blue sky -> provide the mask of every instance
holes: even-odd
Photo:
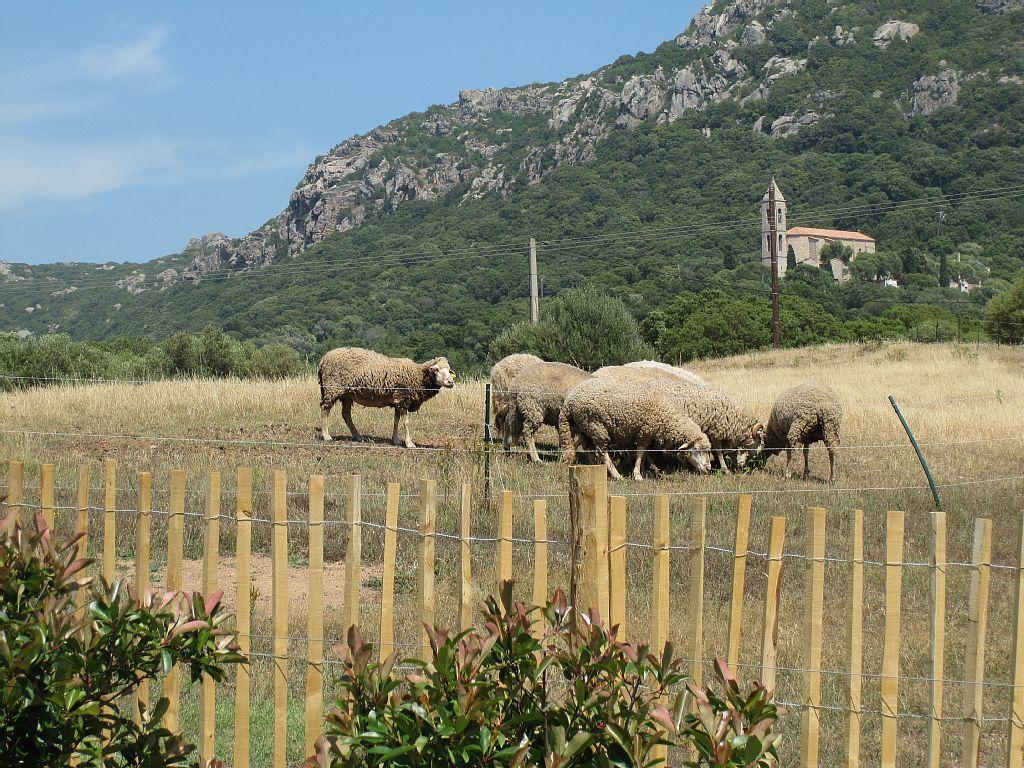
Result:
[[[595,69],[622,54],[649,51],[685,28],[700,4],[689,0],[633,2],[417,2],[398,0],[386,3],[37,3],[0,1],[0,259],[10,261],[142,261],[180,250],[189,238],[214,230],[241,236],[279,212],[311,159],[347,137],[431,104],[453,102],[461,88],[501,87],[556,80]]]

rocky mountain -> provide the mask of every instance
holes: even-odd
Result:
[[[665,129],[698,130],[705,141],[715,132],[742,130],[752,148],[769,140],[785,151],[816,145],[844,127],[853,107],[874,110],[899,132],[959,106],[965,97],[974,109],[979,98],[1017,103],[1021,100],[1023,0],[943,0],[939,2],[844,2],[840,0],[718,0],[701,9],[686,30],[648,54],[625,56],[591,73],[560,82],[497,90],[463,90],[455,103],[433,106],[346,140],[312,162],[279,215],[240,239],[214,233],[190,240],[181,253],[137,265],[73,265],[28,267],[0,262],[0,292],[17,281],[22,295],[15,313],[0,320],[37,334],[54,328],[101,336],[110,328],[140,327],[110,318],[111,313],[163,304],[167,296],[195,285],[296,261],[320,244],[357,235],[366,225],[394,217],[410,206],[422,211],[463,210],[479,205],[496,206],[542,189],[568,167],[588,167],[613,150],[620,137]],[[980,126],[1019,154],[1019,129],[979,115]],[[102,310],[88,302],[101,275],[110,278]],[[46,308],[59,300],[74,311],[70,317],[91,319],[83,326]],[[96,311],[109,316],[101,325],[95,322]]]

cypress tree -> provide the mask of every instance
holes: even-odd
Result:
[[[787,271],[793,269],[797,266],[796,255],[792,245],[790,243],[787,247],[786,261],[786,265]]]
[[[950,283],[950,274],[947,255],[944,251],[940,257],[938,281],[940,287],[945,288],[949,287]]]

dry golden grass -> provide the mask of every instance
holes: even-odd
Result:
[[[812,480],[785,479],[779,457],[763,471],[729,477],[676,474],[639,483],[611,483],[610,492],[629,494],[628,540],[649,544],[654,493],[672,493],[672,542],[686,544],[692,496],[709,495],[708,544],[731,548],[738,492],[755,493],[750,544],[752,552],[765,552],[770,515],[788,516],[786,552],[803,553],[806,508],[827,507],[827,556],[846,559],[852,510],[864,509],[866,559],[884,561],[885,510],[902,508],[907,514],[906,561],[928,562],[932,503],[921,470],[886,398],[893,393],[920,440],[939,484],[949,520],[949,560],[969,561],[973,520],[982,515],[994,519],[994,562],[1014,564],[1023,500],[1024,353],[1019,349],[968,345],[883,344],[830,346],[753,354],[698,363],[694,369],[765,416],[782,388],[810,379],[836,387],[846,409],[836,488],[821,482],[828,466],[821,446],[812,449]],[[474,534],[493,537],[496,518],[482,504],[483,381],[468,381],[437,397],[412,418],[413,439],[435,450],[409,451],[378,443],[318,442],[318,392],[313,379],[276,382],[184,381],[131,385],[82,385],[0,394],[1,433],[4,457],[26,460],[27,499],[36,499],[39,462],[56,463],[60,505],[73,505],[76,467],[84,461],[93,464],[92,505],[102,505],[101,459],[118,459],[119,510],[135,507],[135,474],[142,470],[154,472],[154,507],[166,509],[167,472],[176,467],[189,472],[188,510],[201,513],[207,472],[222,471],[225,509],[233,505],[234,472],[243,465],[256,469],[256,518],[268,518],[270,471],[288,472],[291,520],[305,516],[305,480],[310,473],[327,474],[327,520],[342,521],[346,502],[344,476],[355,471],[364,477],[363,519],[382,524],[384,483],[395,480],[403,484],[401,525],[416,526],[421,479],[438,480],[438,531],[457,532],[459,485],[472,482],[475,502]],[[550,538],[564,540],[568,534],[566,468],[553,460],[539,466],[493,452],[493,488],[516,491],[516,536],[531,537],[530,497],[550,496]],[[1014,571],[993,571],[986,679],[985,717],[1007,717]],[[904,572],[901,675],[924,677],[929,673],[929,568],[909,565]],[[844,670],[848,662],[848,565],[826,564],[824,670]],[[705,598],[705,650],[707,658],[724,653],[732,562],[729,553],[708,551]],[[787,558],[783,574],[779,665],[796,669],[803,666],[803,561]],[[417,536],[399,536],[396,630],[401,645],[418,644]],[[968,569],[949,567],[946,678],[963,677]],[[865,670],[872,675],[880,671],[884,568],[868,565],[865,578]],[[642,638],[649,622],[651,559],[648,549],[629,549],[629,635]],[[748,559],[742,662],[758,660],[765,561],[756,555]],[[364,619],[368,636],[377,634],[381,531],[368,527],[363,531]],[[456,546],[438,540],[438,617],[443,624],[456,621],[458,580]],[[684,552],[672,552],[672,637],[678,648],[686,648],[688,565]],[[959,754],[962,685],[946,683],[944,746],[950,765]],[[878,680],[865,679],[864,752],[867,765],[877,753],[880,727]],[[823,714],[822,765],[838,764],[844,756],[844,713],[826,710]],[[900,721],[901,761],[917,765],[928,721],[909,717]],[[495,583],[493,543],[473,544],[474,583],[481,593]],[[354,417],[362,432],[384,441],[391,433],[391,412],[356,408]],[[923,681],[903,680],[900,687],[901,712],[928,713],[929,685]],[[982,764],[999,763],[1005,749],[1006,722],[985,721]],[[844,707],[848,681],[844,674],[827,674],[822,699],[827,706]],[[523,598],[529,597],[532,547],[515,546],[515,569]],[[327,525],[326,558],[333,564],[343,559],[346,539],[343,526]],[[780,672],[779,698],[797,703],[802,697],[802,672]],[[134,552],[134,519],[128,512],[119,515],[118,551],[125,558]],[[555,545],[550,552],[550,587],[565,586],[567,551]],[[297,569],[305,562],[306,528],[289,525],[291,562]],[[200,557],[203,521],[190,516],[186,528],[187,556]],[[301,663],[294,664],[296,711],[293,757],[301,751]],[[784,718],[787,764],[799,744],[799,712]],[[160,574],[165,528],[159,515],[154,521],[154,572]],[[257,597],[255,619],[269,635],[269,589]],[[230,755],[230,696],[225,694],[221,752]],[[292,601],[292,636],[304,635],[305,606]],[[227,560],[234,555],[234,530],[229,520],[222,528],[221,549]],[[325,620],[330,637],[341,637],[340,612],[330,607]],[[255,525],[256,551],[269,553],[269,526]],[[255,754],[265,754],[264,733],[254,728]],[[556,435],[546,428],[540,442],[553,449]],[[345,433],[339,412],[331,421],[335,435]],[[62,512],[57,519],[67,529],[73,516]],[[291,653],[302,655],[305,642],[295,641]],[[94,547],[100,520],[93,517]],[[262,639],[253,650],[270,650]]]

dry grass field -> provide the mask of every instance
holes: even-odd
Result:
[[[724,654],[732,567],[731,549],[738,494],[754,495],[740,661],[753,664],[759,659],[764,582],[769,517],[788,516],[786,552],[804,552],[806,509],[819,505],[828,509],[823,668],[822,765],[844,761],[849,632],[849,564],[848,537],[853,509],[865,510],[865,559],[884,562],[886,510],[906,511],[906,561],[928,562],[932,504],[919,464],[886,398],[894,394],[932,467],[948,517],[950,563],[970,562],[973,521],[980,516],[994,520],[993,563],[1015,565],[1024,494],[1024,350],[990,346],[890,344],[815,347],[706,361],[691,367],[766,417],[776,394],[792,384],[812,379],[837,389],[846,409],[836,486],[824,484],[828,464],[822,446],[812,448],[812,479],[786,479],[781,457],[751,474],[699,477],[686,473],[609,484],[609,492],[628,496],[628,541],[650,544],[654,494],[671,493],[671,543],[687,543],[692,499],[703,494],[709,501],[704,629],[706,658]],[[385,482],[402,482],[401,525],[416,526],[421,479],[438,480],[438,531],[456,533],[460,483],[474,484],[474,535],[494,536],[496,514],[483,508],[483,381],[462,382],[425,405],[411,420],[416,452],[389,446],[391,411],[354,409],[354,420],[375,442],[318,441],[318,390],[312,377],[278,382],[182,381],[136,384],[79,384],[0,394],[0,457],[26,461],[26,499],[37,499],[39,463],[56,463],[60,505],[73,505],[76,468],[85,461],[93,465],[92,505],[103,505],[102,459],[118,459],[118,509],[132,510],[138,471],[154,473],[154,508],[166,510],[168,470],[188,471],[188,511],[202,512],[208,472],[221,470],[224,508],[231,509],[236,468],[252,466],[256,474],[256,518],[268,518],[270,472],[284,469],[289,479],[289,552],[292,569],[291,636],[305,633],[304,589],[306,480],[312,472],[326,475],[328,522],[344,519],[346,474],[363,476],[363,519],[381,525]],[[982,765],[1002,764],[1005,758],[1016,570],[993,569],[985,677]],[[532,536],[531,497],[549,498],[549,538],[568,538],[567,469],[552,455],[540,466],[493,451],[492,488],[516,492],[516,537]],[[884,597],[884,567],[865,567],[864,762],[876,764],[881,720],[879,695]],[[797,703],[802,697],[804,561],[788,558],[783,569],[780,638],[778,698]],[[930,568],[910,565],[904,569],[901,674],[911,679],[929,676]],[[399,537],[396,595],[396,637],[412,654],[419,639],[416,535]],[[901,764],[918,765],[925,742],[930,689],[927,680],[905,679],[899,683]],[[952,682],[963,677],[969,568],[949,565],[946,676]],[[651,551],[637,547],[628,549],[628,632],[634,639],[647,633],[651,596]],[[362,610],[367,635],[377,634],[383,531],[370,527],[363,530]],[[327,525],[325,550],[328,563],[327,634],[339,639],[344,526]],[[451,540],[438,539],[438,618],[454,624],[458,598],[457,547]],[[671,638],[686,649],[688,560],[685,552],[671,553]],[[269,753],[270,679],[266,665],[254,665],[254,765]],[[959,762],[964,685],[945,683],[944,765]],[[292,642],[294,718],[290,724],[293,762],[302,756],[303,640]],[[473,543],[474,582],[479,593],[494,583],[494,543]],[[230,760],[233,701],[226,684],[218,706],[218,752]],[[270,592],[268,580],[258,583],[253,631],[269,636]],[[134,550],[134,517],[127,511],[118,518],[118,553],[127,563]],[[514,567],[525,599],[532,575],[532,547],[516,545]],[[792,764],[799,740],[800,711],[794,708],[784,719],[786,764]],[[202,519],[189,516],[186,523],[186,557],[197,560],[202,552]],[[567,548],[550,548],[550,587],[566,585]],[[166,527],[158,514],[154,519],[154,581],[161,580]],[[235,531],[227,520],[221,534],[222,581],[229,582]],[[253,544],[258,553],[269,554],[269,525],[256,524]],[[185,724],[195,728],[194,691],[186,699]],[[544,428],[540,447],[555,448],[555,432]],[[74,515],[61,510],[57,523],[70,531]],[[340,411],[331,418],[335,436],[344,432]],[[92,545],[98,544],[99,515],[92,519]],[[256,638],[254,651],[269,653],[269,641]],[[198,565],[185,569],[198,589]]]

